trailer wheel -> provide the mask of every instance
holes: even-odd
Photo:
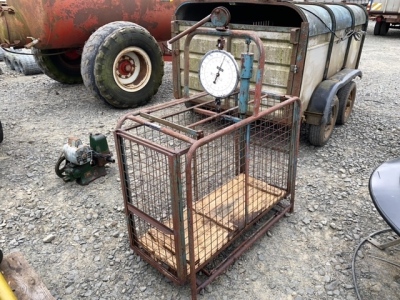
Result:
[[[374,35],[380,35],[381,28],[382,22],[376,22],[374,28]]]
[[[61,49],[41,50],[33,48],[32,52],[38,65],[43,72],[45,74],[51,78],[61,83],[70,84],[82,83],[82,77],[80,73],[81,54],[79,49]]]
[[[162,53],[156,41],[147,30],[140,26],[136,25],[118,29],[105,38],[97,53],[94,65],[94,73],[96,85],[102,98],[111,105],[118,108],[133,108],[147,103],[157,91],[161,84],[164,71],[164,63],[162,57]]]
[[[19,60],[20,67],[21,71],[24,75],[33,75],[42,73],[42,71],[39,67],[34,58],[34,57],[27,55],[25,56],[21,56]]]
[[[330,137],[333,131],[338,116],[339,106],[339,100],[337,96],[335,96],[332,102],[331,110],[326,122],[319,125],[310,125],[309,140],[312,145],[317,146],[322,146],[326,144]]]
[[[11,65],[8,55],[5,55],[4,57],[4,61],[7,67],[9,67],[11,70]]]
[[[20,61],[20,56],[17,54],[12,57],[11,62],[13,64],[13,68],[16,72],[21,73],[22,73],[22,71]]]
[[[82,54],[81,65],[80,67],[84,85],[90,91],[92,95],[99,99],[108,103],[100,94],[95,82],[94,68],[96,56],[101,45],[106,37],[116,30],[124,27],[137,25],[131,22],[119,21],[115,21],[107,24],[101,27],[94,32],[86,42]]]
[[[350,116],[354,106],[354,103],[356,99],[356,84],[353,80],[344,86],[338,91],[337,96],[339,100],[339,107],[338,116],[336,122],[336,124],[340,125],[344,125],[348,120]]]
[[[5,59],[4,58],[6,65],[11,69],[9,70],[14,70],[13,58],[14,56],[13,54],[9,53],[6,52]]]
[[[387,21],[381,21],[383,22],[379,22],[381,23],[380,30],[379,34],[383,36],[386,36],[389,30],[390,24],[390,23],[385,22]]]
[[[5,56],[5,52],[1,46],[0,47],[0,61],[3,61]]]

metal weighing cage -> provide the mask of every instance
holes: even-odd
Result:
[[[183,34],[175,37],[174,41],[186,35],[184,60],[189,61],[189,46],[191,38],[199,33],[227,37],[243,37],[244,43],[254,42],[259,51],[257,73],[259,77],[253,90],[249,88],[249,77],[245,75],[253,65],[250,52],[242,54],[240,86],[228,97],[195,104],[193,100],[210,96],[205,92],[192,95],[187,94],[182,98],[124,115],[119,121],[114,133],[131,248],[146,261],[176,283],[183,284],[190,282],[192,298],[196,298],[199,292],[230,265],[274,224],[288,212],[293,211],[301,108],[300,100],[296,97],[261,92],[265,55],[261,40],[250,32],[234,30],[221,30],[220,22],[229,23],[229,12],[214,10],[211,14]],[[202,29],[197,27],[210,20],[219,28]],[[219,101],[229,101],[235,105],[225,109],[221,107]],[[188,84],[189,71],[185,70],[184,81]]]

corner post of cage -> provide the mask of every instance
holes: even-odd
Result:
[[[190,275],[191,295],[193,300],[197,299],[197,285],[195,265],[194,237],[193,216],[193,199],[192,165],[192,161],[196,153],[197,147],[195,142],[189,149],[186,155],[186,164],[185,168],[186,186],[187,224],[188,228],[187,231],[189,247],[189,256],[190,258],[189,263]]]
[[[176,155],[168,156],[169,171],[170,181],[171,207],[173,219],[173,226],[175,249],[175,254],[177,266],[177,277],[179,278],[180,282],[184,282],[187,275],[186,257],[185,242],[185,238],[183,208],[182,186],[181,167],[181,162],[178,155],[174,154]]]
[[[290,208],[289,212],[292,213],[294,209],[295,191],[295,184],[297,169],[297,163],[299,147],[300,128],[301,116],[301,100],[297,97],[292,97],[293,100],[292,105],[293,108],[291,113],[292,113],[291,135],[290,138],[291,139],[290,144],[288,171],[288,177],[289,179],[287,183],[288,184],[287,188],[290,195]]]
[[[121,181],[121,188],[123,192],[125,217],[128,226],[129,240],[132,241],[132,237],[137,236],[135,232],[131,232],[136,229],[136,225],[130,226],[129,222],[134,222],[134,219],[130,220],[128,211],[127,207],[129,202],[132,197],[129,187],[130,187],[130,183],[128,174],[127,165],[123,162],[126,158],[126,154],[123,139],[119,134],[119,131],[122,126],[122,123],[118,123],[118,125],[114,133],[114,138],[117,155],[121,159],[118,159],[118,163],[120,175]],[[133,248],[133,244],[131,241],[131,245]]]

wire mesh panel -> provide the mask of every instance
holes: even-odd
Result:
[[[196,292],[216,276],[244,250],[246,244],[253,242],[285,213],[293,209],[294,197],[294,186],[300,113],[298,98],[267,95],[266,99],[271,105],[256,116],[239,115],[237,106],[221,111],[217,110],[204,103],[187,108],[181,99],[125,116],[120,120],[115,134],[131,247],[151,264],[177,283],[191,282],[192,288]],[[254,223],[262,224],[249,239],[243,234],[254,228]],[[199,272],[210,276],[199,284]]]

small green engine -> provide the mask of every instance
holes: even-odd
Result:
[[[106,170],[105,165],[108,163],[113,163],[116,161],[112,158],[112,154],[109,150],[107,141],[105,136],[101,134],[90,134],[90,146],[82,143],[80,139],[73,137],[68,138],[67,144],[63,145],[63,150],[56,164],[55,169],[56,174],[66,182],[76,180],[77,184],[85,185],[98,178],[106,175]]]

